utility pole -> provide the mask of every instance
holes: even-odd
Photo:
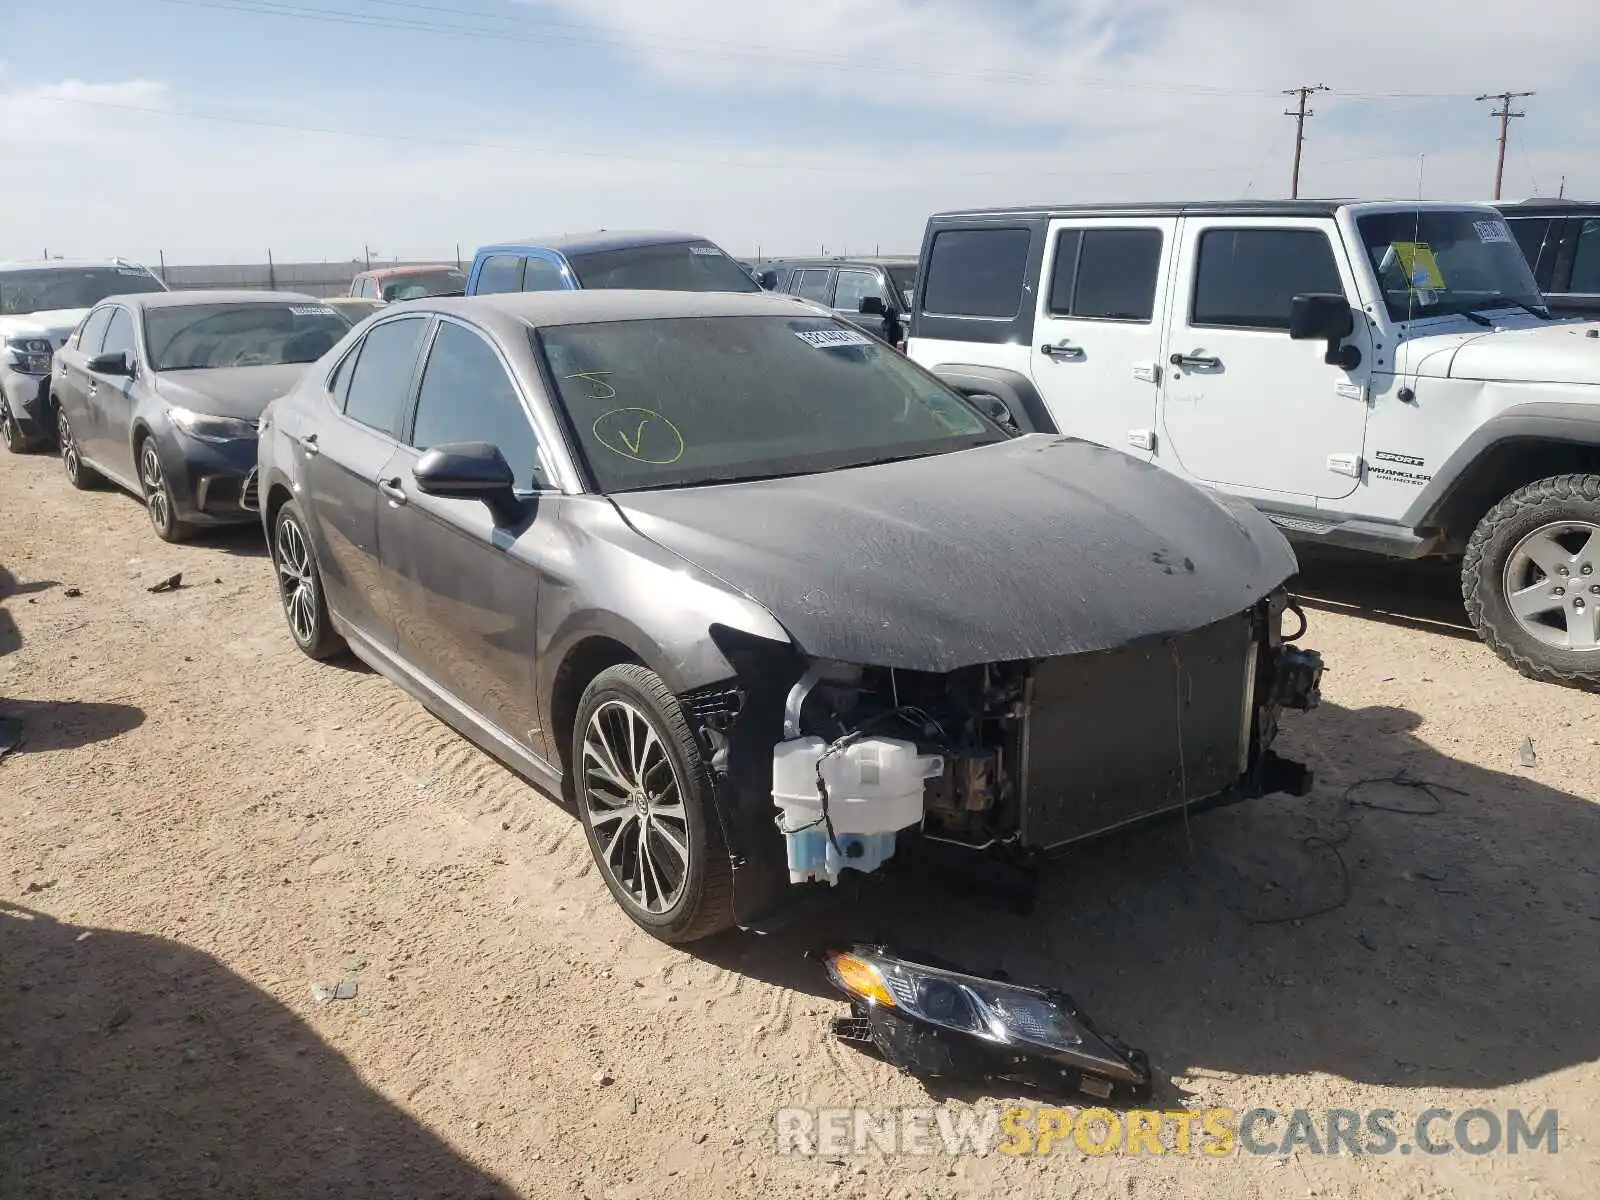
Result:
[[[1558,199],[1564,199],[1565,185],[1566,179],[1565,175],[1562,175],[1560,181],[1560,185],[1558,193]]]
[[[1311,95],[1332,90],[1326,86],[1321,84],[1285,90],[1283,94],[1298,97],[1297,109],[1285,111],[1284,115],[1294,117],[1297,124],[1291,187],[1291,198],[1298,198],[1298,193],[1304,137],[1304,128],[1306,119],[1315,114],[1306,107]]]
[[[1525,113],[1521,111],[1513,111],[1511,107],[1513,100],[1529,97],[1537,94],[1533,91],[1515,92],[1508,91],[1500,93],[1483,94],[1476,97],[1477,102],[1495,100],[1500,101],[1501,107],[1490,114],[1500,118],[1500,130],[1498,156],[1493,196],[1496,201],[1501,200],[1503,174],[1510,119],[1525,117]]]

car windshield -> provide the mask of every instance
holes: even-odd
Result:
[[[1522,304],[1540,308],[1544,303],[1526,260],[1502,218],[1479,210],[1440,211],[1423,209],[1370,215],[1358,218],[1357,225],[1370,262],[1382,288],[1390,317],[1397,320],[1464,313],[1473,309]]]
[[[672,243],[571,255],[568,260],[584,289],[633,289],[701,292],[758,292],[760,288],[752,277],[714,245],[704,241]]]
[[[155,371],[162,371],[313,363],[330,349],[350,330],[350,322],[329,306],[321,304],[251,303],[247,304],[216,304],[151,308],[145,314],[146,343]]]
[[[605,493],[823,472],[876,462],[933,455],[1003,441],[1008,437],[934,377],[852,327],[821,316],[756,316],[657,319],[549,327],[535,337],[598,487]]]
[[[438,271],[411,273],[382,281],[382,298],[387,301],[408,300],[464,292],[467,280],[464,273],[452,268]]]
[[[110,296],[165,291],[161,282],[143,268],[107,266],[88,268],[35,268],[0,272],[0,315],[11,316],[47,311],[90,308]]]

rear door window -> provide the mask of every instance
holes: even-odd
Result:
[[[428,318],[412,317],[378,324],[366,335],[355,361],[345,401],[345,415],[377,431],[397,438],[410,395],[410,386],[423,336],[428,326]]]
[[[521,288],[523,258],[515,255],[494,255],[485,259],[481,266],[475,291],[479,294],[496,294],[518,292]]]
[[[1162,231],[1152,228],[1112,229],[1064,229],[1057,240],[1048,310],[1055,316],[1147,323],[1152,320],[1162,253]]]
[[[1204,231],[1200,237],[1191,318],[1194,325],[1287,331],[1293,296],[1304,294],[1344,294],[1344,287],[1327,235],[1320,230],[1280,228],[1270,229],[1224,228]]]
[[[1028,228],[990,228],[965,230],[944,230],[935,235],[929,255],[923,297],[923,312],[939,315],[1007,319],[1016,317],[1021,307],[1032,235]]]
[[[794,294],[826,305],[832,305],[832,271],[828,269],[808,269],[798,272],[797,280],[791,289]]]

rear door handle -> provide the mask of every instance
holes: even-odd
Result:
[[[392,503],[398,505],[404,505],[408,499],[401,487],[401,479],[398,475],[390,479],[380,479],[377,484],[379,491]]]
[[[1222,366],[1222,361],[1218,357],[1203,355],[1188,355],[1176,352],[1171,355],[1169,361],[1173,366],[1178,367],[1217,369]]]
[[[1064,340],[1057,344],[1046,344],[1041,346],[1039,351],[1047,357],[1067,361],[1082,361],[1085,357],[1085,353],[1082,348]]]
[[[303,436],[299,439],[299,443],[304,453],[308,456],[315,456],[320,452],[318,444],[318,435],[314,433]]]

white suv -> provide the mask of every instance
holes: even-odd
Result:
[[[1292,536],[1399,557],[1460,555],[1466,609],[1482,636],[1501,657],[1530,677],[1581,685],[1600,685],[1600,323],[1552,319],[1501,214],[1489,206],[1291,201],[1043,208],[940,214],[927,224],[908,354],[969,395],[996,395],[1020,426],[1091,439],[1253,503]]]

